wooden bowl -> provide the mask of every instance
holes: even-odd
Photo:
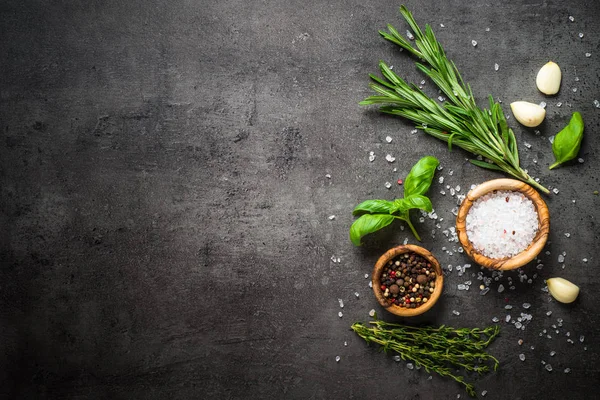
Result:
[[[389,250],[379,258],[373,270],[372,277],[373,290],[378,303],[388,311],[398,316],[405,317],[410,317],[422,314],[432,308],[441,295],[443,287],[443,272],[439,263],[435,257],[427,250],[421,247],[414,245],[402,245]],[[381,289],[381,275],[386,264],[391,260],[402,254],[410,252],[414,252],[429,261],[434,268],[436,274],[435,285],[435,289],[427,302],[420,306],[415,308],[406,308],[393,304],[389,304]]]
[[[510,270],[518,268],[532,261],[542,250],[546,243],[550,230],[549,212],[546,204],[537,191],[525,183],[514,179],[497,179],[485,182],[469,192],[460,207],[456,221],[456,228],[460,242],[465,251],[476,263],[491,269],[504,270]],[[483,195],[498,190],[516,191],[521,193],[532,201],[538,216],[538,230],[532,242],[524,251],[510,258],[496,259],[487,257],[475,250],[467,235],[466,228],[466,218],[469,211],[474,202]]]

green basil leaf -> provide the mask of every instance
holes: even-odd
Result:
[[[412,195],[405,198],[395,200],[394,205],[395,211],[399,211],[403,212],[407,211],[411,209],[419,209],[431,212],[433,209],[430,199],[425,196],[421,195]]]
[[[394,216],[387,214],[364,214],[353,223],[350,229],[350,238],[353,244],[357,246],[361,246],[361,238],[366,235],[374,232],[390,224],[395,219]]]
[[[357,215],[363,213],[378,213],[387,214],[391,213],[391,209],[393,208],[394,203],[390,201],[382,200],[366,200],[355,207],[353,211],[353,215]]]
[[[575,158],[579,152],[581,143],[583,137],[584,123],[580,113],[578,112],[574,112],[568,125],[555,136],[552,147],[556,162],[549,167],[550,170],[565,162]]]
[[[404,182],[404,194],[406,198],[412,195],[424,195],[430,187],[436,169],[439,164],[438,159],[432,156],[426,156],[419,160],[412,168]]]

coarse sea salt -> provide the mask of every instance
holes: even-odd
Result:
[[[498,191],[484,195],[476,200],[467,214],[466,223],[467,235],[474,247],[485,256],[498,259],[514,256],[527,248],[532,241],[538,229],[538,216],[531,200],[518,192],[510,191]]]

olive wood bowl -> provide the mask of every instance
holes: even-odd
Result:
[[[421,247],[414,245],[403,245],[390,249],[379,258],[373,270],[372,277],[373,290],[378,303],[388,311],[398,316],[405,317],[410,317],[419,315],[431,309],[440,297],[443,287],[443,271],[437,259],[427,250]],[[384,295],[381,289],[381,275],[386,264],[391,260],[402,254],[412,252],[421,256],[431,263],[434,268],[436,275],[434,291],[427,302],[420,306],[415,308],[405,308],[394,304],[390,304]]]
[[[502,270],[510,270],[518,268],[532,261],[541,251],[545,245],[549,234],[550,222],[548,207],[537,191],[527,184],[518,180],[510,179],[495,179],[483,183],[478,186],[467,194],[459,209],[456,221],[456,227],[459,240],[467,255],[471,258],[478,264],[491,269]],[[479,198],[484,195],[497,190],[516,191],[521,193],[532,201],[538,216],[538,230],[532,242],[526,249],[514,256],[500,259],[496,259],[487,257],[475,250],[472,244],[469,240],[466,230],[466,218],[469,211],[474,202]]]

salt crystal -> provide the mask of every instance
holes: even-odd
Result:
[[[584,36],[584,35],[581,31],[578,35],[579,38],[583,38]]]
[[[342,309],[344,307],[344,303],[342,299],[340,299],[342,298],[338,299],[339,305]]]
[[[415,134],[419,131],[416,129],[412,129],[410,133],[413,134]]]
[[[543,108],[546,108],[547,105],[546,102],[543,101],[539,103],[539,106]]]
[[[393,186],[392,185],[390,182],[386,182],[385,185],[386,188],[389,189]]]
[[[521,339],[518,340],[518,345],[520,346],[525,342]]]
[[[552,366],[550,364],[546,364],[545,367],[546,370],[550,372],[552,371]]]
[[[393,357],[394,361],[398,362],[401,361],[401,357],[398,355],[394,355]]]
[[[340,356],[336,356],[335,359],[336,362],[338,362],[342,359],[341,358]]]
[[[550,354],[551,357],[555,356],[556,352],[557,351],[551,351]]]
[[[583,258],[582,260],[585,264],[586,262],[587,264],[588,260],[587,258]]]
[[[505,322],[508,322],[506,323],[510,322],[511,318],[511,317],[510,315],[506,315],[505,320]]]
[[[438,96],[438,100],[441,102],[442,102],[446,99],[442,96]]]
[[[572,16],[570,16],[568,17],[569,21],[574,22],[575,20],[576,19]]]
[[[386,162],[387,161],[390,163],[394,162],[396,158],[389,154],[387,154],[385,158],[386,158]]]
[[[445,25],[442,23],[440,23],[440,27],[443,28],[445,28]]]
[[[557,259],[558,261],[558,263],[563,263],[565,259],[563,255],[561,254],[559,254]]]
[[[343,314],[341,311],[339,313],[338,311],[338,315],[341,319],[343,316]]]
[[[324,176],[328,179],[331,179],[331,174],[327,174]]]
[[[372,281],[369,281],[369,287],[372,288],[373,286],[372,285]]]
[[[516,322],[515,324],[515,328],[517,329],[521,329],[523,326],[521,322]]]
[[[498,293],[502,293],[505,289],[503,285],[501,283],[498,287]]]
[[[413,40],[414,39],[414,35],[409,31],[407,29],[406,34],[406,35],[409,40]]]
[[[571,344],[575,344],[574,343],[572,339],[567,339],[567,342]]]
[[[375,160],[375,155],[373,151],[370,151],[369,156],[369,161],[372,162]]]
[[[356,298],[359,298],[360,296],[361,295],[357,292],[354,293],[354,294]]]
[[[452,176],[454,172],[455,171],[451,170],[447,173],[451,176]]]
[[[527,142],[526,142],[524,142],[524,146],[529,149],[533,146],[529,143]]]
[[[484,397],[486,396],[487,392],[488,391],[484,390],[481,392],[481,396]]]
[[[508,310],[512,309],[514,307],[511,305],[505,305],[505,307],[504,308]]]
[[[492,193],[486,194],[475,201],[467,215],[466,226],[467,235],[475,248],[485,255],[491,258],[497,258],[512,257],[527,248],[532,241],[538,229],[538,218],[532,201],[520,193],[511,191],[499,191]]]
[[[476,42],[478,41],[472,40],[471,43],[473,47],[477,46],[478,43]]]
[[[488,293],[490,289],[489,287],[486,287],[480,291],[480,295],[482,295],[482,296]]]
[[[575,93],[576,93],[578,89],[575,87],[571,89],[573,90],[572,91]]]
[[[579,340],[579,341],[583,343],[585,339],[584,335],[580,335]]]
[[[591,57],[591,53],[587,52],[586,51],[585,56],[586,58],[590,58]]]
[[[584,163],[584,159],[582,158],[578,158],[578,162],[580,163]]]
[[[460,312],[456,310],[453,310],[452,313],[453,314],[457,316],[460,315]]]
[[[600,101],[596,99],[593,102],[593,103],[596,108],[600,108]]]
[[[455,188],[456,193],[457,192],[460,192],[461,188],[458,184]]]
[[[521,361],[525,361],[525,359],[526,359],[524,354],[522,352],[520,355],[519,353],[519,358]]]
[[[494,66],[494,70],[497,71],[499,70],[499,64],[495,63]]]
[[[531,306],[531,304],[529,303],[523,303],[522,306],[524,309],[529,309]]]
[[[420,83],[421,85],[425,85],[426,81],[424,80],[423,79]]]
[[[411,363],[407,363],[406,366],[409,370],[413,370],[414,369],[414,365]]]
[[[467,286],[463,284],[458,284],[457,287],[458,290],[466,290],[467,288]]]
[[[348,347],[346,346],[348,345],[347,341],[344,341],[344,346]]]
[[[327,218],[330,220],[333,220],[337,217],[335,215],[331,215]]]
[[[568,238],[572,235],[571,234],[567,232],[563,234],[566,235],[564,236]]]
[[[438,182],[441,184],[443,184],[444,180],[444,178],[445,177],[441,176],[438,178]]]
[[[558,194],[559,193],[559,189],[557,188],[553,188],[552,190],[554,194]]]
[[[375,310],[373,309],[372,308],[369,312],[369,316],[372,317],[374,317],[376,314]]]
[[[571,369],[569,368],[565,368],[564,371],[564,373],[570,373],[571,371]]]
[[[492,322],[496,323],[499,322],[499,318],[495,317],[493,317],[492,320]]]
[[[391,136],[386,136],[385,140],[386,140],[387,143],[391,143],[393,139],[392,138]]]
[[[368,279],[369,275],[368,273],[363,276],[365,277],[363,278]]]

